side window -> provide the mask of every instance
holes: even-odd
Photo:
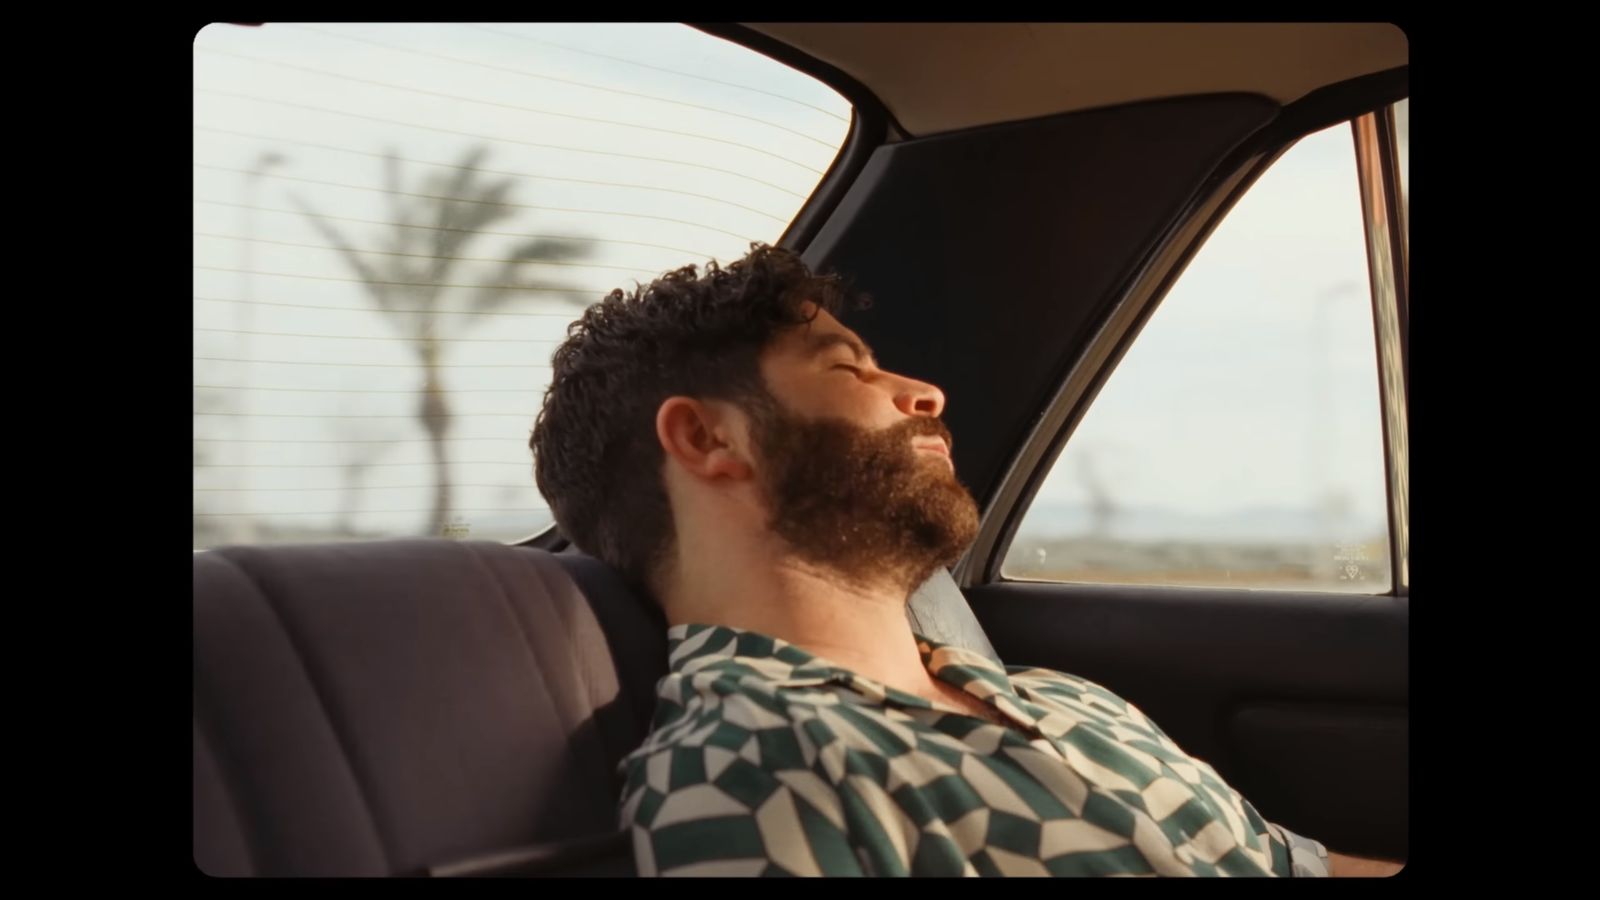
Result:
[[[1227,215],[1152,316],[1077,427],[1029,507],[1003,561],[1002,574],[1010,578],[1077,582],[1381,593],[1391,588],[1385,462],[1373,313],[1352,127],[1342,124],[1305,137],[1280,157]]]
[[[752,241],[776,242],[815,188],[845,142],[853,110],[834,90],[765,56],[678,24],[277,24],[256,27],[210,24],[194,41],[194,546],[438,535],[515,541],[540,531],[552,520],[533,483],[528,436],[548,382],[550,355],[577,313],[609,292],[683,265],[742,257]]]

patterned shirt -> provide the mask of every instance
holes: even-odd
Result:
[[[630,831],[640,875],[1167,875],[1278,876],[1327,874],[1326,848],[1267,821],[1208,765],[1187,755],[1138,709],[1097,684],[1047,669],[998,665],[981,654],[918,637],[921,658],[931,675],[989,704],[1009,726],[935,708],[929,701],[860,676],[779,639],[722,626],[678,625],[668,630],[670,674],[661,681],[651,736],[619,765],[625,777],[620,823]]]

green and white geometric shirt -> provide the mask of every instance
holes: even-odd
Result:
[[[1327,874],[1326,849],[1265,820],[1206,763],[1191,758],[1134,706],[1090,681],[1045,669],[999,666],[981,654],[917,637],[924,664],[935,677],[988,702],[1012,727],[933,708],[929,701],[864,678],[779,639],[722,626],[679,625],[668,630],[670,673],[660,684],[651,736],[623,761],[622,827],[630,829],[640,875],[1062,875],[1278,876]]]

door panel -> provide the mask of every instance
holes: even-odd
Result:
[[[1397,597],[1047,584],[1010,581],[966,589],[967,597],[1005,664],[1039,666],[1089,678],[1135,704],[1190,754],[1209,762],[1267,818],[1343,853],[1403,859],[1407,850],[1408,600]]]

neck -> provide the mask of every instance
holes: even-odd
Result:
[[[832,571],[801,562],[774,546],[774,537],[741,535],[729,533],[708,541],[681,534],[676,564],[661,597],[668,624],[710,624],[747,630],[778,638],[874,681],[926,698],[938,689],[923,664],[906,613],[908,590],[890,581],[863,584],[846,581]]]

